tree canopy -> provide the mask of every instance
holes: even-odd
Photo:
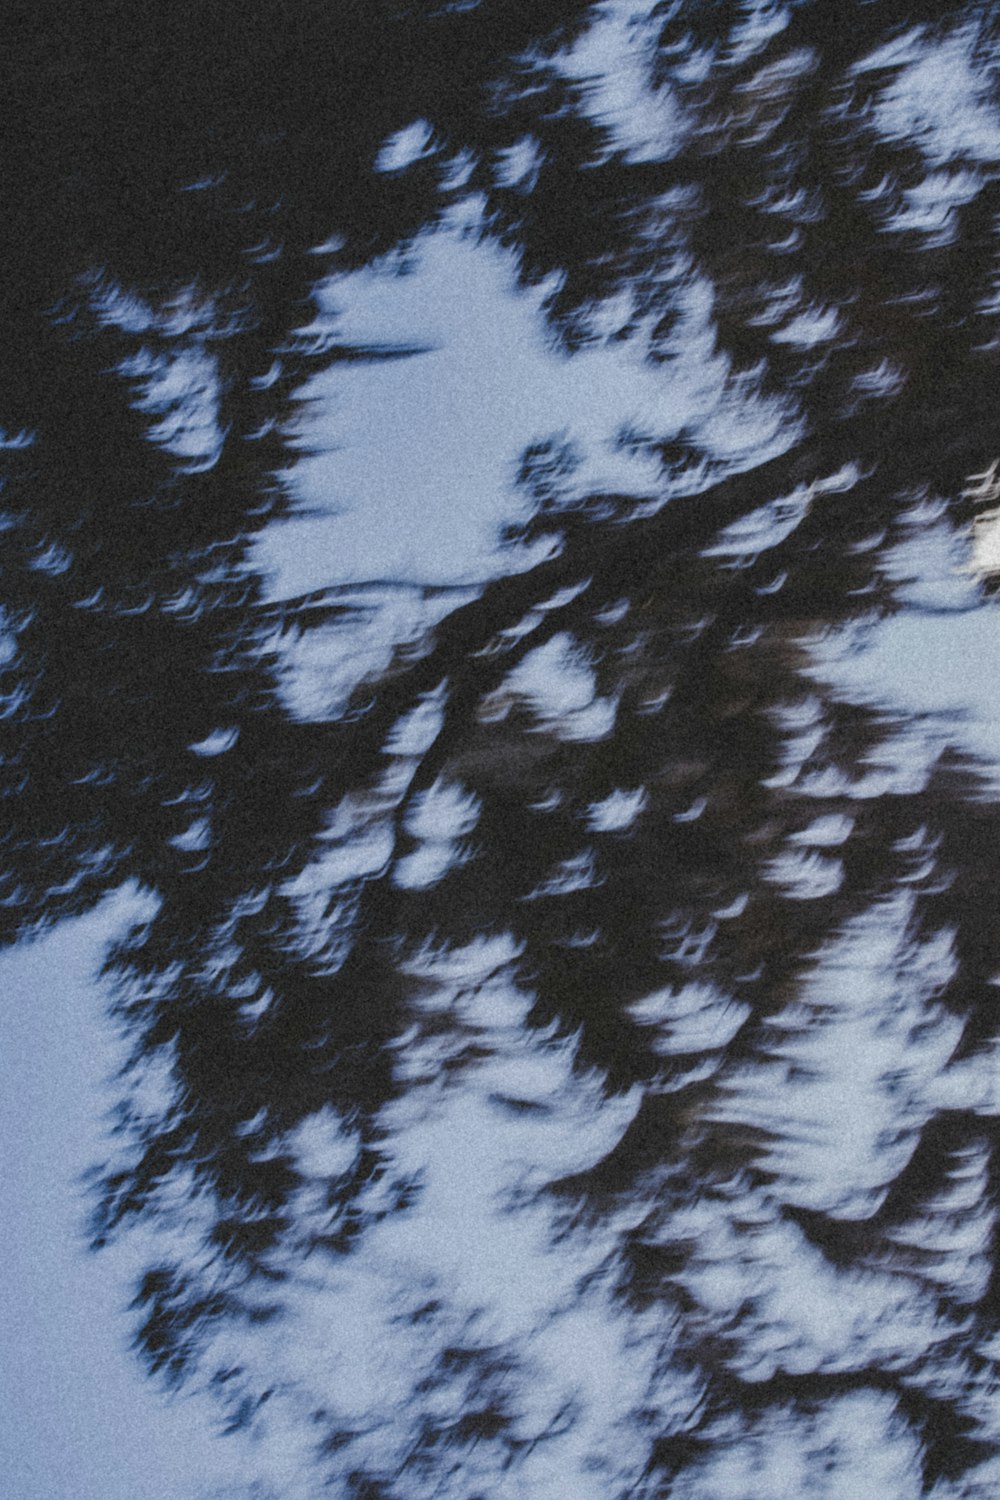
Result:
[[[553,1474],[571,1473],[581,1496],[769,1497],[774,1452],[821,1494],[884,1445],[888,1494],[993,1494],[1000,1460],[995,1367],[1000,1299],[996,1226],[1000,819],[990,776],[945,724],[840,690],[820,648],[904,611],[990,608],[991,577],[949,572],[944,603],[913,590],[922,546],[968,563],[970,530],[997,502],[999,140],[994,7],[853,0],[650,4],[625,29],[659,138],[640,151],[620,139],[572,50],[616,10],[566,1],[89,4],[13,8],[4,55],[3,395],[2,936],[12,942],[134,878],[159,905],[107,958],[117,1015],[132,1045],[111,1159],[94,1180],[94,1242],[143,1226],[151,1251],[135,1295],[137,1346],[151,1371],[212,1389],[232,1425],[299,1444],[304,1495],[318,1475],[348,1497],[559,1493]],[[286,640],[327,631],[335,653],[362,608],[336,587],[274,603],[253,571],[252,539],[289,516],[312,376],[341,364],[411,357],[407,347],[346,341],[317,293],[330,278],[418,250],[458,204],[474,205],[476,234],[507,249],[567,358],[601,341],[626,343],[663,377],[663,421],[620,442],[656,464],[652,492],[593,492],[570,441],[553,432],[519,455],[510,570],[453,601],[429,598],[426,625],[329,715],[295,715],[281,690]],[[972,123],[949,145],[903,106],[918,66],[949,78]],[[672,420],[669,383],[694,338],[719,374],[719,400],[695,423]],[[449,1255],[449,1171],[470,1214],[479,1200],[497,1238]],[[616,1353],[595,1393],[578,1367],[601,1318]],[[487,1140],[495,1152],[477,1168],[465,1145]]]

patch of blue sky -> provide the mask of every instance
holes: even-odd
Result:
[[[562,54],[556,63],[563,75],[581,84],[588,116],[609,130],[615,147],[629,161],[663,160],[673,155],[682,138],[683,115],[669,89],[650,89],[650,65],[654,58],[657,23],[648,6],[635,5],[631,0],[608,0],[596,8],[594,21],[573,47]]]
[[[337,335],[353,342],[421,345],[429,351],[398,361],[338,367],[306,384],[305,393],[317,399],[316,414],[301,434],[306,450],[290,475],[291,492],[304,509],[326,512],[266,529],[254,549],[254,565],[263,569],[275,599],[336,583],[382,578],[435,583],[477,582],[518,564],[497,545],[501,527],[518,516],[522,504],[514,493],[515,469],[526,445],[562,433],[582,447],[588,486],[648,492],[655,486],[656,464],[647,455],[627,453],[615,440],[623,425],[674,431],[709,406],[679,382],[668,383],[629,349],[596,347],[568,360],[546,338],[540,307],[546,289],[517,290],[513,262],[504,251],[476,243],[458,224],[422,238],[411,274],[394,274],[383,266],[330,282],[321,298],[336,315]]]
[[[960,744],[977,756],[1000,783],[1000,706],[997,702],[996,684],[1000,677],[1000,618],[994,605],[985,604],[978,608],[932,615],[905,610],[858,635],[848,632],[813,644],[814,673],[846,698],[928,716],[922,734],[932,755],[935,740]],[[896,751],[903,751],[903,741],[897,738]]]
[[[930,165],[962,162],[995,163],[1000,156],[1000,113],[995,102],[995,77],[976,56],[977,29],[973,21],[968,26],[958,28],[942,39],[930,38],[922,29],[914,28],[870,54],[855,67],[858,73],[892,65],[901,69],[894,81],[881,91],[872,117],[877,129],[889,139],[911,142],[919,147]]]
[[[4,1065],[4,1086],[0,1094],[0,1133],[4,1142],[4,1253],[0,1276],[0,1388],[4,1417],[0,1425],[0,1459],[5,1493],[13,1500],[206,1500],[219,1489],[235,1485],[246,1500],[255,1473],[250,1455],[216,1439],[215,1414],[207,1403],[163,1396],[141,1373],[129,1345],[133,1323],[128,1306],[132,1276],[139,1268],[133,1248],[117,1247],[96,1256],[86,1250],[84,1172],[106,1158],[110,1078],[124,1060],[123,1047],[104,1011],[107,993],[95,979],[106,945],[151,912],[151,901],[127,887],[105,901],[98,909],[0,957],[4,1002],[0,1012],[0,1051]]]

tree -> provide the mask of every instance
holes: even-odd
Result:
[[[347,1495],[545,1494],[568,1467],[581,1493],[713,1497],[755,1463],[763,1497],[776,1451],[797,1485],[854,1473],[858,1427],[884,1433],[886,1488],[939,1496],[988,1494],[998,1439],[990,1402],[996,1311],[996,1105],[980,1080],[995,1043],[997,812],[972,759],[901,713],[845,701],[814,666],[817,637],[900,608],[900,558],[934,514],[947,534],[971,523],[995,458],[997,175],[980,157],[941,164],[879,116],[920,48],[996,45],[988,8],[816,1],[771,26],[742,4],[652,6],[646,21],[648,84],[674,99],[677,134],[660,160],[636,161],[618,146],[558,50],[600,17],[584,5],[306,7],[294,36],[271,13],[176,7],[128,23],[129,91],[109,69],[111,10],[94,5],[66,112],[32,101],[32,192],[8,236],[19,301],[3,310],[22,373],[7,429],[34,435],[12,453],[5,597],[18,648],[7,664],[8,936],[87,904],[128,872],[160,896],[159,913],[108,958],[135,1054],[120,1117],[120,1152],[99,1183],[98,1240],[138,1218],[157,1226],[160,1251],[137,1290],[138,1344],[152,1370],[210,1384],[236,1426],[278,1430]],[[403,247],[468,191],[483,193],[483,232],[511,248],[528,283],[560,273],[546,312],[568,351],[596,338],[609,309],[666,376],[706,305],[726,386],[699,428],[622,435],[660,461],[657,495],[590,494],[557,439],[524,454],[519,483],[535,509],[510,545],[555,538],[548,559],[495,580],[401,650],[337,722],[298,722],[281,704],[276,634],[344,618],[335,592],[267,607],[245,563],[253,531],[283,514],[302,382],[321,362],[405,353],[346,347],[313,319],[317,278]],[[194,348],[219,395],[202,454],[182,454],[158,373]],[[526,1283],[510,1298],[483,1242],[462,1238],[463,1208],[477,1210]],[[424,119],[429,149],[396,173],[376,169],[385,140]],[[598,1397],[569,1351],[590,1338],[614,1374]],[[527,137],[538,165],[530,192],[506,181],[506,154]],[[849,1082],[881,1131],[846,1119],[836,1093]],[[19,88],[36,43],[27,34],[8,67]],[[436,1227],[459,1238],[466,1258],[426,1244]],[[492,1155],[478,1174],[462,1137]]]

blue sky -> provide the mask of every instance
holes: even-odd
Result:
[[[107,1080],[121,1056],[104,1010],[106,994],[95,978],[106,944],[150,909],[134,890],[122,890],[96,910],[0,957],[0,1052],[5,1080],[0,1097],[0,1136],[3,1140],[4,1257],[0,1279],[0,1400],[0,1466],[6,1495],[18,1500],[197,1500],[209,1480],[228,1481],[237,1475],[240,1454],[212,1439],[212,1412],[194,1400],[166,1400],[142,1376],[128,1348],[131,1321],[125,1310],[134,1258],[114,1251],[96,1258],[85,1251],[83,1173],[106,1152],[105,1112],[113,1096]]]

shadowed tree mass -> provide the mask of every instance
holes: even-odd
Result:
[[[2,325],[4,469],[0,919],[7,942],[80,910],[129,878],[157,897],[156,913],[108,954],[116,1015],[132,1047],[108,1161],[93,1178],[94,1243],[140,1228],[150,1251],[134,1297],[136,1346],[152,1373],[214,1391],[229,1423],[298,1453],[301,1476],[275,1496],[515,1496],[767,1497],[866,1481],[890,1495],[989,1496],[998,1478],[1000,1096],[997,1092],[1000,830],[994,782],[945,723],[841,691],[823,652],[902,611],[990,608],[991,581],[969,570],[971,527],[996,504],[1000,165],[989,142],[943,156],[890,109],[918,61],[961,57],[976,109],[997,116],[995,14],[989,5],[804,0],[781,11],[730,1],[647,5],[629,33],[643,88],[666,122],[656,152],[629,151],[568,59],[609,7],[571,3],[92,4],[14,8],[6,27]],[[364,605],[337,587],[274,603],[253,570],[253,538],[294,514],[290,476],[309,443],[310,378],[346,362],[416,359],[411,347],[346,342],[316,292],[331,277],[411,253],[461,205],[543,293],[548,332],[568,356],[599,341],[626,342],[663,376],[663,425],[620,434],[621,447],[656,461],[656,485],[641,493],[595,492],[570,439],[556,432],[515,456],[522,517],[506,534],[511,570],[474,590],[425,592],[426,626],[326,716],[293,714],[282,687],[288,638],[325,631],[334,657],[364,628]],[[684,350],[706,331],[723,396],[699,423],[672,424],[668,390]],[[917,588],[928,545],[967,571],[943,604]],[[385,148],[417,123],[422,145],[394,166]]]

